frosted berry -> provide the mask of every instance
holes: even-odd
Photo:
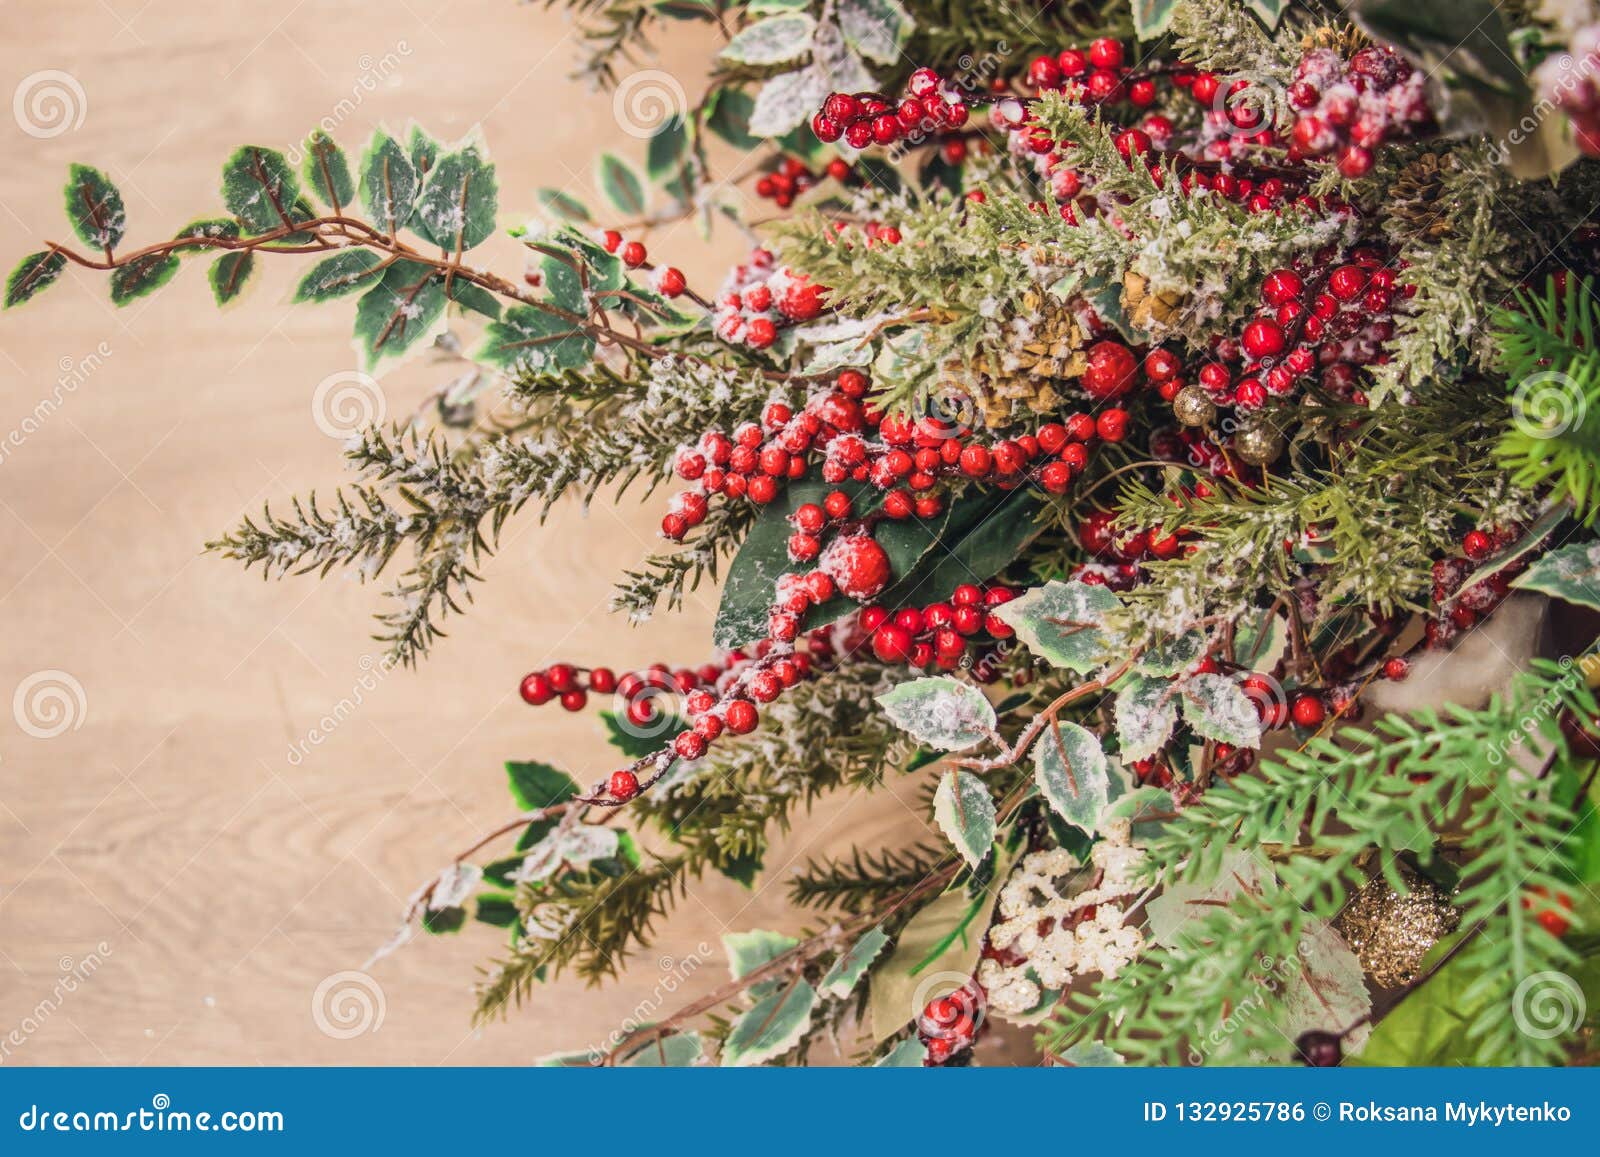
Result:
[[[615,799],[625,802],[635,797],[639,791],[639,784],[636,774],[630,770],[622,769],[611,774],[608,783],[608,791]]]
[[[884,548],[869,535],[853,534],[836,538],[822,554],[818,567],[833,579],[839,592],[859,602],[865,602],[882,591],[892,577],[890,560]]]
[[[1107,400],[1121,395],[1131,388],[1138,363],[1131,350],[1119,342],[1105,340],[1092,345],[1087,354],[1088,363],[1081,379],[1082,387],[1096,399]]]
[[[685,290],[687,285],[685,275],[675,267],[665,267],[658,278],[658,289],[664,295],[670,298],[680,296]]]
[[[706,739],[693,730],[687,730],[680,733],[675,737],[673,745],[676,754],[683,759],[691,761],[699,758],[705,754],[708,746]]]
[[[1466,535],[1463,540],[1463,550],[1467,557],[1474,561],[1481,561],[1489,557],[1494,551],[1495,544],[1493,538],[1483,530],[1473,530]]]
[[[754,730],[758,723],[758,713],[754,704],[747,700],[739,699],[730,702],[724,714],[724,720],[728,731],[734,734],[746,734]]]

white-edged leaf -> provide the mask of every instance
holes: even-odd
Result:
[[[1184,719],[1195,731],[1206,738],[1239,746],[1259,747],[1261,738],[1260,719],[1254,703],[1232,679],[1218,673],[1205,673],[1190,677],[1181,683]]]
[[[906,1067],[923,1067],[927,1057],[927,1049],[925,1044],[915,1036],[910,1036],[897,1043],[886,1055],[874,1063],[873,1067],[901,1068]]]
[[[1090,835],[1096,834],[1112,794],[1109,762],[1096,735],[1079,725],[1069,722],[1058,722],[1044,730],[1033,746],[1035,781],[1052,809],[1065,820]]]
[[[977,775],[951,768],[941,779],[933,799],[933,814],[938,825],[970,866],[976,868],[987,855],[994,841],[996,822],[996,809],[986,784]]]
[[[1176,691],[1169,680],[1131,676],[1118,692],[1114,707],[1114,714],[1120,745],[1120,757],[1126,763],[1152,756],[1165,745],[1177,721]]]
[[[1238,619],[1234,629],[1233,645],[1235,661],[1245,667],[1258,671],[1270,671],[1277,665],[1287,647],[1288,629],[1287,617],[1280,612],[1254,608]]]
[[[1124,1057],[1099,1041],[1082,1041],[1059,1053],[1057,1058],[1059,1062],[1076,1067],[1114,1067],[1126,1064]]]
[[[1104,629],[1105,616],[1120,606],[1116,595],[1103,586],[1075,581],[1049,582],[993,609],[993,613],[1017,632],[1017,637],[1037,655],[1055,666],[1084,674],[1100,666],[1110,657],[1111,643]]]
[[[1165,885],[1160,894],[1148,902],[1146,909],[1149,936],[1155,944],[1168,948],[1184,945],[1206,947],[1211,941],[1196,939],[1201,922],[1211,913],[1230,903],[1243,892],[1257,897],[1277,888],[1277,881],[1269,875],[1264,875],[1258,862],[1250,854],[1232,848],[1222,854],[1215,876],[1186,879],[1183,883]]]
[[[840,0],[838,7],[838,23],[846,42],[861,55],[879,64],[892,65],[899,62],[903,49],[916,23],[897,0]]]
[[[953,751],[971,747],[991,735],[997,722],[993,707],[977,688],[950,676],[934,676],[921,678],[897,685],[876,698],[890,720],[924,744],[942,751]]]
[[[646,203],[643,185],[639,177],[629,164],[611,153],[602,153],[597,161],[597,182],[609,202],[625,217],[638,217],[644,215]]]
[[[1173,676],[1190,668],[1200,659],[1205,640],[1200,632],[1191,632],[1147,647],[1136,661],[1134,670],[1143,675],[1158,676]]]
[[[1150,40],[1162,34],[1170,24],[1177,6],[1177,0],[1131,0],[1134,34],[1141,40]]]
[[[731,978],[737,981],[799,944],[797,939],[774,932],[762,930],[723,934],[722,941],[728,956]]]
[[[888,943],[888,937],[880,927],[874,927],[862,936],[847,950],[838,957],[818,985],[821,995],[840,1000],[850,993]]]
[[[781,137],[805,122],[819,107],[831,90],[828,73],[815,65],[780,74],[766,81],[756,97],[747,126],[748,133],[759,138]]]
[[[783,989],[769,994],[734,1020],[721,1052],[721,1065],[728,1067],[742,1067],[760,1065],[785,1054],[798,1043],[810,1026],[811,1014],[817,1001],[817,992],[807,983],[799,981]]]
[[[618,1063],[628,1067],[687,1067],[696,1064],[703,1056],[703,1042],[698,1032],[686,1031],[661,1037],[647,1043],[631,1053]]]
[[[1347,1026],[1356,1026],[1343,1042],[1347,1052],[1357,1052],[1370,1034],[1371,995],[1359,959],[1327,921],[1309,918],[1304,927],[1293,974],[1283,988],[1281,1005],[1271,1010],[1273,1021],[1282,1034],[1282,1047],[1277,1047],[1277,1034],[1273,1034],[1275,1059],[1287,1061],[1292,1051],[1290,1044],[1306,1031],[1331,1029],[1336,1032]]]
[[[792,12],[769,17],[747,27],[734,36],[719,54],[723,59],[739,63],[763,66],[780,64],[795,60],[810,51],[817,23],[808,13]]]
[[[377,283],[383,275],[376,270],[385,258],[373,250],[362,248],[351,248],[320,261],[305,274],[296,289],[293,298],[294,302],[321,301],[366,289]]]
[[[1600,540],[1572,544],[1553,550],[1536,561],[1511,584],[1516,588],[1538,592],[1577,605],[1600,610]]]

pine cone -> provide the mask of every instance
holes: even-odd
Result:
[[[1391,188],[1391,213],[1412,231],[1432,239],[1438,239],[1451,234],[1453,217],[1444,201],[1447,176],[1457,168],[1459,163],[1452,154],[1428,152],[1419,156],[1403,168]]]
[[[965,380],[965,386],[951,383],[952,390],[962,390],[974,396],[983,410],[985,421],[990,427],[1007,424],[1019,410],[1045,413],[1062,405],[1060,389],[1085,371],[1085,334],[1073,316],[1069,303],[1035,288],[1023,294],[1021,316],[1027,323],[1020,333],[1014,324],[1006,326],[1007,345],[997,360],[992,354],[979,354],[963,366],[949,368],[953,376]]]
[[[1169,290],[1153,294],[1148,291],[1148,279],[1130,270],[1124,274],[1122,302],[1125,312],[1133,326],[1141,330],[1156,330],[1169,324],[1184,304],[1185,299],[1182,294]]]
[[[1314,29],[1301,38],[1302,49],[1308,52],[1317,48],[1332,49],[1347,58],[1371,43],[1370,38],[1355,25],[1348,23],[1342,26],[1326,25]]]

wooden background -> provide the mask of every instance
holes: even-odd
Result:
[[[754,893],[719,878],[693,884],[666,936],[605,991],[565,983],[540,990],[508,1024],[471,1029],[473,967],[501,945],[493,929],[415,944],[373,967],[370,982],[344,977],[392,933],[408,893],[511,811],[500,766],[506,758],[554,757],[590,781],[612,768],[593,716],[524,708],[515,691],[523,672],[561,657],[623,665],[704,655],[714,592],[703,592],[685,614],[635,629],[604,613],[611,581],[650,548],[661,505],[559,509],[547,525],[515,521],[474,608],[419,671],[374,676],[369,623],[380,589],[343,576],[266,584],[200,549],[248,510],[343,479],[340,449],[312,420],[312,392],[325,377],[353,369],[350,302],[317,308],[287,303],[304,258],[273,259],[243,301],[218,314],[197,264],[154,297],[114,310],[101,277],[73,271],[30,307],[0,317],[0,702],[21,689],[24,702],[0,714],[0,1063],[510,1063],[599,1042],[627,1015],[658,1016],[726,976],[718,935],[726,928],[795,926],[780,887],[786,868],[819,851],[920,835],[921,821],[892,797],[830,799],[775,851]],[[401,130],[413,116],[446,141],[482,123],[494,153],[505,214],[532,211],[541,184],[589,194],[592,156],[604,146],[640,156],[643,144],[620,130],[609,100],[568,79],[577,51],[565,16],[511,0],[305,0],[274,5],[208,0],[7,0],[0,4],[0,95],[16,93],[11,119],[0,119],[0,255],[6,268],[45,239],[66,240],[60,190],[70,161],[102,166],[125,192],[131,245],[150,242],[217,208],[220,165],[243,142],[288,149],[324,117],[354,151],[380,122]],[[389,415],[407,414],[454,369],[423,358],[382,379]],[[654,235],[652,249],[691,270],[712,270],[739,250],[728,236],[709,260],[690,228]],[[675,38],[658,63],[696,94],[711,42]],[[289,749],[354,692],[361,703],[298,763]],[[31,101],[50,85],[67,95],[53,118]],[[516,276],[522,259],[504,243],[489,263]],[[326,981],[323,1025],[312,1003]]]

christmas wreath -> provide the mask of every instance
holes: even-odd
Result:
[[[209,546],[267,574],[402,571],[379,620],[395,662],[416,662],[467,601],[506,521],[557,502],[668,485],[660,549],[619,580],[612,606],[638,622],[716,580],[721,602],[706,653],[629,671],[562,661],[526,675],[520,695],[534,710],[602,708],[621,765],[602,783],[580,784],[548,761],[510,762],[508,819],[416,893],[397,939],[487,922],[509,938],[478,993],[487,1018],[553,977],[613,975],[701,873],[755,880],[770,837],[822,794],[914,777],[939,840],[810,863],[782,883],[813,924],[795,937],[757,929],[726,936],[730,983],[559,1064],[799,1064],[836,1045],[862,1065],[959,1065],[994,1023],[1028,1025],[1047,1063],[1563,1064],[1593,1059],[1600,990],[1597,619],[1600,599],[1600,320],[1592,280],[1600,248],[1600,12],[1590,0],[1108,0],[574,0],[590,75],[612,88],[618,117],[656,116],[637,159],[599,158],[605,211],[551,188],[519,237],[527,268],[493,273],[472,252],[505,225],[485,144],[378,130],[358,156],[318,130],[297,155],[246,145],[225,162],[220,214],[136,247],[113,179],[74,165],[64,199],[77,247],[49,242],[10,273],[4,305],[20,306],[75,266],[108,272],[113,302],[137,300],[202,260],[219,305],[247,291],[262,260],[305,261],[296,300],[354,299],[356,341],[368,370],[466,329],[480,370],[422,420],[361,428],[346,449],[357,479],[332,497],[270,506]],[[687,218],[753,239],[721,284],[698,286],[649,248],[653,229]],[[693,102],[672,76],[633,65],[651,35],[684,21],[721,30],[711,85]],[[749,221],[749,193],[776,215]]]

